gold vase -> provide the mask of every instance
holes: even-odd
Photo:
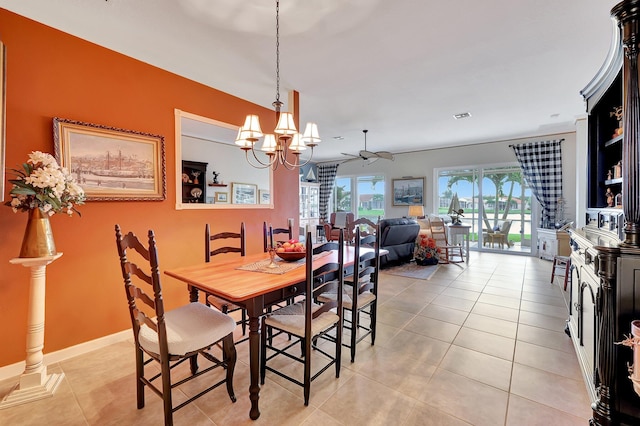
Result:
[[[49,219],[49,216],[38,208],[30,209],[27,225],[22,243],[19,257],[24,258],[32,258],[50,256],[57,254]]]

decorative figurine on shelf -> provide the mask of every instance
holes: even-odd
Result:
[[[186,173],[182,173],[182,182],[185,183],[190,183],[190,181],[189,177]]]
[[[613,170],[614,178],[621,178],[622,176],[622,161],[620,160],[615,166],[614,164]]]
[[[198,178],[201,173],[201,171],[193,171],[192,170],[191,175],[194,176],[193,183],[195,184],[199,184],[199,182]]]
[[[613,173],[610,169],[607,174],[607,180],[611,180],[613,177]]]
[[[219,173],[215,171],[212,171],[213,178],[213,182],[211,183],[216,184],[220,183],[218,181],[218,179]]]
[[[618,121],[618,128],[615,129],[612,138],[615,138],[623,134],[623,122],[622,124],[623,116],[623,111],[622,106],[616,106],[618,107],[614,107],[613,112],[610,113],[610,117],[616,116],[615,117]]]
[[[613,207],[614,205],[614,195],[610,188],[607,188],[605,195],[606,196],[607,204],[608,207]]]
[[[622,208],[622,193],[619,193],[615,195],[615,208]]]

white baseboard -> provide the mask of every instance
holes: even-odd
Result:
[[[91,351],[103,348],[112,344],[132,338],[131,328],[117,333],[106,336],[57,351],[50,353],[44,354],[44,365],[50,365],[80,355],[87,353]],[[17,363],[0,367],[0,380],[6,379],[19,376],[25,371],[25,360]]]

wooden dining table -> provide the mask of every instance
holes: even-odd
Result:
[[[280,274],[237,269],[270,258],[266,252],[217,262],[202,263],[165,270],[165,274],[188,284],[190,289],[190,302],[198,301],[200,290],[232,302],[246,309],[249,320],[249,351],[250,379],[249,396],[251,401],[250,418],[255,420],[260,416],[259,405],[259,370],[261,346],[260,341],[260,318],[268,307],[303,293],[306,276],[304,260],[299,261],[303,265]],[[314,259],[314,269],[326,263],[338,262],[338,251],[333,251],[328,255]],[[354,261],[354,246],[346,246],[344,257],[345,269],[352,268]],[[361,254],[373,249],[361,248]]]

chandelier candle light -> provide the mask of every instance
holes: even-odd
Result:
[[[283,104],[280,100],[280,77],[279,66],[280,62],[279,47],[279,0],[276,0],[276,99],[272,104],[275,108],[277,124],[273,134],[263,134],[257,115],[251,114],[247,116],[243,125],[239,130],[235,143],[245,152],[247,161],[250,165],[256,168],[266,168],[271,167],[275,170],[281,164],[289,170],[303,166],[309,162],[313,154],[313,148],[321,141],[316,123],[308,122],[304,132],[301,136],[296,129],[293,113],[280,111]],[[263,135],[264,139],[260,150],[269,157],[267,161],[260,160],[254,146]],[[311,148],[311,155],[307,161],[300,165],[299,156],[307,147]],[[287,158],[289,152],[295,156],[295,160],[291,163]],[[258,164],[253,164],[249,156],[250,150]]]

